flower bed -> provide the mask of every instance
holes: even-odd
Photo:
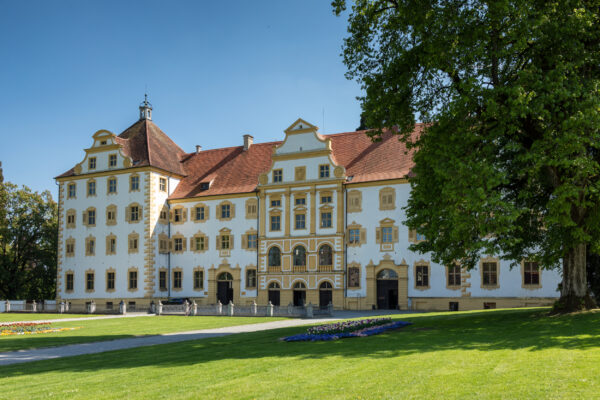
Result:
[[[65,331],[78,329],[81,327],[67,328],[55,328],[51,327],[51,323],[47,322],[17,322],[15,323],[9,323],[0,325],[0,336],[19,335],[25,335],[60,332]]]
[[[357,337],[365,337],[379,334],[389,330],[397,329],[411,324],[410,322],[400,321],[391,322],[391,318],[381,318],[376,319],[353,321],[348,321],[340,323],[319,326],[309,328],[305,334],[298,334],[281,339],[288,342],[299,341],[324,341],[337,340],[342,338]]]

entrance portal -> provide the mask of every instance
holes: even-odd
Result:
[[[233,295],[234,297],[233,288],[233,276],[227,272],[222,272],[217,278],[217,298],[223,305],[227,305],[231,301],[233,301]]]
[[[332,295],[332,286],[330,282],[324,282],[320,285],[319,292],[319,304],[321,308],[325,308],[331,303],[333,298]]]
[[[273,282],[269,284],[268,289],[268,300],[272,305],[276,306],[280,306],[280,286],[277,282]]]
[[[377,309],[398,309],[398,275],[392,269],[384,269],[377,274]]]
[[[298,282],[294,284],[293,289],[293,305],[299,307],[304,306],[304,305],[306,301],[306,288],[305,284],[301,282]]]

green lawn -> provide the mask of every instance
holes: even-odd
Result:
[[[33,313],[0,313],[0,322],[22,321],[43,320],[48,320],[70,318],[77,318],[96,317],[99,315],[81,314],[47,314],[39,313],[41,314]]]
[[[406,315],[402,319],[414,322],[413,326],[367,338],[346,339],[334,342],[280,342],[279,337],[301,332],[305,328],[292,328],[274,331],[243,334],[225,337],[32,363],[0,368],[0,398],[61,399],[85,398],[104,399],[255,399],[403,399],[407,398],[482,399],[588,399],[600,397],[600,312],[557,317],[546,317],[547,309],[529,309]]]
[[[127,338],[135,336],[215,328],[280,320],[284,318],[248,317],[203,317],[163,316],[157,317],[149,316],[147,317],[119,318],[110,319],[90,320],[83,319],[76,321],[63,322],[57,321],[52,323],[52,327],[82,327],[79,329],[55,333],[31,335],[17,335],[0,337],[0,352],[34,348],[66,345],[71,344]]]

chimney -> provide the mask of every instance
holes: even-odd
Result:
[[[200,153],[202,149],[202,146],[198,145],[196,145],[196,154]]]
[[[244,140],[244,151],[248,150],[253,143],[253,136],[249,135],[250,134],[246,134],[243,136]]]

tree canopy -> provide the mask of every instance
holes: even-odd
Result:
[[[50,192],[46,191],[42,193],[33,192],[27,187],[19,188],[13,184],[6,182],[0,184],[0,299],[50,299],[55,298],[57,254],[58,214],[57,205],[52,199]]]
[[[431,252],[433,260],[447,265],[457,262],[472,269],[483,254],[497,255],[518,262],[523,259],[538,260],[546,269],[562,265],[563,278],[560,305],[565,311],[593,305],[586,282],[586,248],[595,253],[600,252],[600,38],[599,1],[496,0],[492,1],[356,0],[348,14],[348,36],[344,41],[343,54],[348,78],[359,80],[365,92],[361,100],[363,124],[375,129],[370,134],[377,138],[385,127],[397,126],[400,139],[417,148],[411,194],[406,211],[408,225],[424,234],[428,240],[413,246],[414,251]],[[413,141],[410,135],[418,118],[426,124],[425,132]],[[346,0],[335,0],[332,4],[336,15],[345,14]]]

